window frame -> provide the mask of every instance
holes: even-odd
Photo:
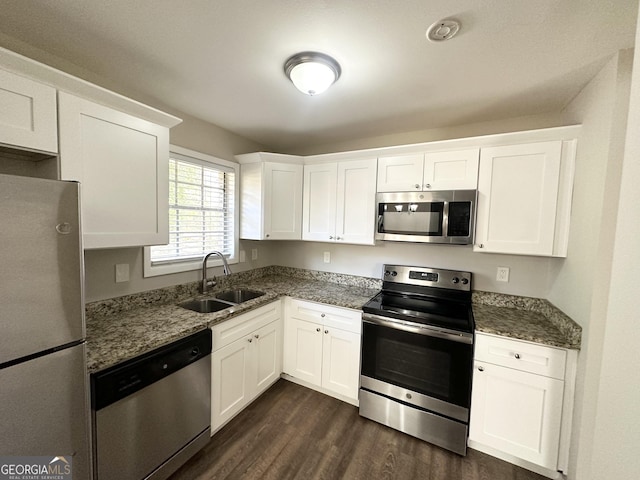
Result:
[[[234,190],[234,212],[233,219],[234,227],[233,250],[233,256],[226,257],[228,264],[235,264],[239,263],[238,259],[239,251],[239,231],[240,225],[239,221],[240,199],[239,184],[240,186],[239,169],[239,164],[231,161],[226,160],[196,151],[174,145],[170,145],[170,155],[173,153],[183,156],[192,158],[197,161],[232,169],[235,175]],[[202,269],[202,259],[170,262],[153,265],[151,261],[151,247],[146,245],[143,249],[143,278],[186,272]],[[220,266],[224,263],[217,256],[211,257],[208,263],[208,267]]]

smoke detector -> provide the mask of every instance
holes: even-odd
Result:
[[[444,19],[432,24],[428,29],[426,33],[427,39],[434,42],[439,42],[451,39],[457,34],[460,28],[460,24],[458,21],[451,19]]]

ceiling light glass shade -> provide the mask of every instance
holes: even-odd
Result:
[[[341,73],[341,69],[338,63],[333,58],[321,53],[315,52],[303,52],[290,57],[286,62],[284,67],[285,73],[296,87],[302,92],[308,95],[316,95],[321,93],[328,89],[339,77]]]

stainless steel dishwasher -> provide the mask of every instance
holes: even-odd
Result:
[[[210,440],[211,357],[212,341],[211,330],[207,329],[123,363],[91,375],[92,395],[92,416],[94,431],[94,477],[98,480],[140,480],[145,479],[162,480],[167,478]]]

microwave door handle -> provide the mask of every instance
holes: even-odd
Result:
[[[383,216],[384,215],[380,214],[378,215],[377,228],[377,232],[380,233],[384,233]]]

